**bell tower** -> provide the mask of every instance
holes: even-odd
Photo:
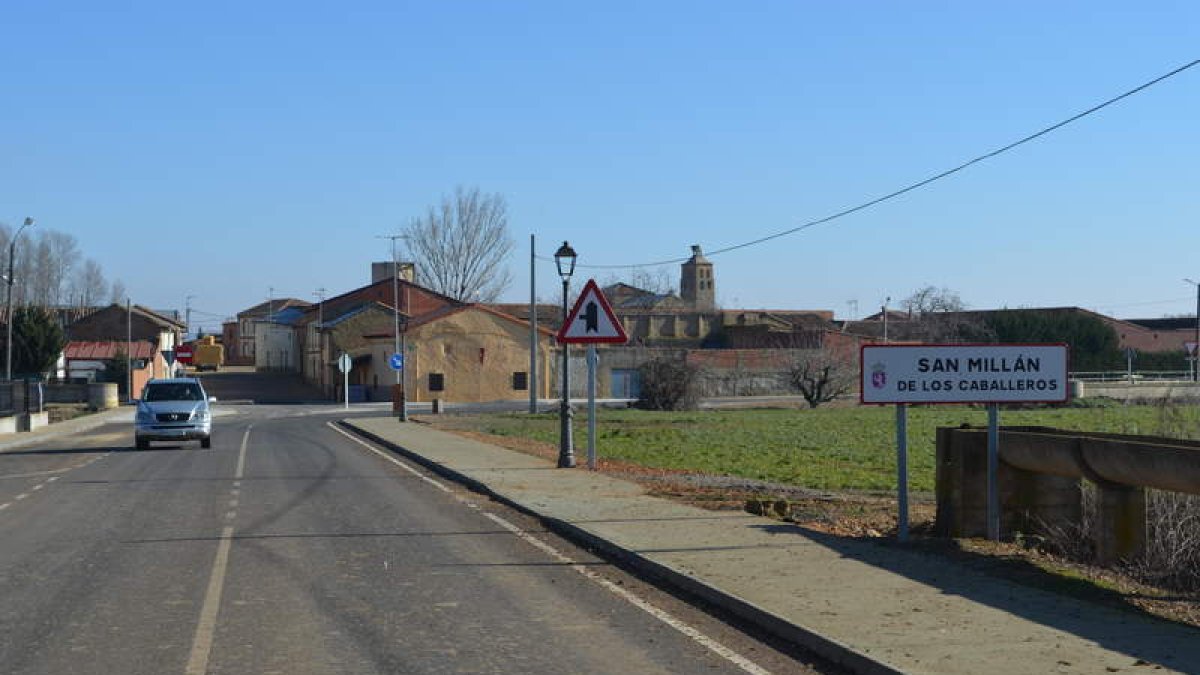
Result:
[[[705,258],[700,245],[691,245],[692,257],[681,265],[680,293],[683,300],[688,303],[696,310],[710,311],[715,309],[715,282],[712,263]]]

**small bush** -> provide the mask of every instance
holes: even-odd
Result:
[[[1147,492],[1147,541],[1145,554],[1130,564],[1130,572],[1136,577],[1150,584],[1186,592],[1200,591],[1200,496],[1152,490]]]
[[[641,392],[637,407],[650,410],[695,410],[698,406],[700,368],[674,359],[656,358],[643,363],[639,368]]]

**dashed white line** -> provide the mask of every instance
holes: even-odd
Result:
[[[233,526],[227,526],[223,529],[210,579],[186,670],[187,675],[204,675],[207,671],[208,662],[215,633],[216,623],[232,540]]]
[[[2,503],[4,504],[0,504],[0,511],[4,510],[10,507],[12,503]]]
[[[630,591],[610,581],[499,516],[480,510],[483,515],[521,539],[558,561],[566,565],[586,578],[645,612],[746,672],[755,675],[771,675],[769,671],[712,638],[639,597]],[[478,509],[477,505],[455,495],[445,485],[422,474],[414,468],[340,428],[329,421],[328,426],[378,455],[443,491],[451,494],[457,500],[469,507]]]
[[[204,675],[207,671],[208,662],[212,648],[231,546],[234,529],[232,525],[227,525],[223,528],[205,599],[202,608],[186,670],[186,675]],[[245,461],[252,424],[244,432],[235,474],[234,487],[239,486],[244,474]],[[234,510],[225,513],[225,519],[233,520],[238,513]],[[232,499],[229,506],[236,508],[238,500]]]
[[[31,491],[38,491],[44,488],[46,483],[42,483],[37,485],[32,488],[31,487]]]
[[[26,499],[29,495],[28,493],[23,493],[15,496],[14,500],[18,501]]]

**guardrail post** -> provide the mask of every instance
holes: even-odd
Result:
[[[1098,507],[1096,533],[1096,554],[1100,565],[1107,565],[1139,555],[1144,551],[1146,539],[1146,505],[1144,488],[1105,483],[1098,485]]]

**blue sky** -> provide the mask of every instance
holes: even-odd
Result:
[[[566,238],[580,253],[580,264],[627,265],[684,257],[694,242],[712,250],[791,228],[902,187],[1049,125],[1200,56],[1200,6],[1195,3],[805,3],[801,2],[413,3],[56,3],[7,1],[1,10],[0,221],[15,224],[28,214],[43,226],[68,232],[144,305],[182,308],[185,296],[211,321],[276,295],[309,298],[318,286],[341,292],[369,281],[369,262],[389,257],[382,239],[461,184],[505,195],[515,247],[508,301],[529,299],[529,234],[547,257]],[[946,286],[975,308],[1078,305],[1125,317],[1193,313],[1196,293],[1180,279],[1200,276],[1200,124],[1200,66],[1054,134],[887,204],[762,245],[715,257],[718,300],[725,307],[823,309],[865,315],[890,295],[895,303],[922,285]],[[539,266],[538,295],[553,301],[557,282],[552,263]],[[582,274],[606,279],[613,270],[584,270]]]

